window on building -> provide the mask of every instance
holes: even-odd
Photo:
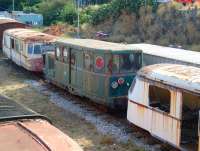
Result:
[[[166,89],[152,85],[150,85],[149,88],[149,105],[152,107],[168,113],[170,112],[170,103],[171,99],[170,95],[170,91]]]
[[[86,70],[91,71],[93,70],[93,58],[92,54],[85,53],[84,56],[84,65]]]

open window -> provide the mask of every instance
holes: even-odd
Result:
[[[11,49],[14,49],[15,45],[14,43],[14,39],[12,37],[11,40]]]
[[[165,112],[168,113],[170,112],[170,104],[171,98],[170,94],[171,95],[169,90],[153,85],[150,85],[149,88],[149,106],[150,106],[157,109]]]

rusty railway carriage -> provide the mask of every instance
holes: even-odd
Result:
[[[82,96],[89,98],[97,103],[105,105],[111,108],[127,108],[127,96],[128,90],[135,75],[137,70],[142,67],[142,52],[138,49],[127,49],[125,45],[95,40],[87,39],[60,39],[56,41],[56,49],[54,54],[50,53],[46,54],[45,74],[47,79],[53,83],[63,88],[67,88],[69,92]]]
[[[167,47],[156,45],[148,44],[142,43],[144,44],[133,44],[127,45],[131,48],[132,47],[136,47],[142,50],[143,52],[143,62],[144,66],[161,63],[165,63],[180,64],[187,65],[191,66],[200,67],[200,52],[198,52],[187,50],[176,48]]]
[[[155,64],[157,65],[152,65],[142,68],[138,73],[129,90],[128,99],[129,99],[128,104],[127,119],[132,123],[150,132],[154,136],[169,143],[170,144],[182,150],[193,151],[200,151],[200,126],[199,124],[200,120],[199,116],[200,102],[200,72],[199,68],[190,66],[171,64]]]
[[[50,52],[50,50],[55,50],[53,42],[55,42],[56,38],[55,36],[50,35],[46,34],[36,31],[28,29],[18,28],[14,28],[16,29],[11,29],[7,30],[4,32],[3,41],[3,51],[6,56],[18,65],[21,66],[30,71],[38,72],[42,72],[43,70],[43,59],[42,54],[47,48]]]
[[[74,141],[68,136],[52,125],[47,118],[36,113],[27,108],[26,108],[12,100],[3,96],[0,96],[0,150],[3,151],[83,151],[78,144]]]
[[[28,27],[24,24],[16,21],[16,20],[8,18],[0,17],[0,49],[2,49],[3,34],[4,31],[8,29],[17,28],[24,28]]]

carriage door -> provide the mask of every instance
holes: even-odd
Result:
[[[77,58],[78,52],[76,50],[72,49],[70,49],[70,62],[69,66],[70,70],[69,75],[69,83],[72,88],[77,88],[77,60],[78,62]]]

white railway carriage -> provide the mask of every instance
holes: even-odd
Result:
[[[193,66],[200,67],[200,52],[198,52],[187,50],[176,48],[166,47],[157,45],[147,44],[143,43],[145,44],[131,44],[127,46],[130,47],[136,47],[142,50],[143,52],[143,64],[145,65],[149,65],[161,63],[165,63],[180,64]]]
[[[200,151],[200,145],[199,147],[200,139],[199,117],[200,101],[200,69],[195,67],[182,65],[170,64],[157,64],[144,67],[139,71],[129,90],[128,99],[128,104],[127,119],[132,123],[150,132],[154,136],[169,143],[170,144],[182,150],[193,151]]]
[[[56,39],[56,37],[47,34],[32,30],[28,29],[18,28],[13,28],[15,29],[10,29],[5,31],[3,37],[3,51],[6,56],[18,65],[21,66],[30,71],[39,72],[41,72],[43,68],[43,60],[42,53],[45,51],[53,49],[53,43]],[[47,50],[44,49],[48,48],[47,49]]]

